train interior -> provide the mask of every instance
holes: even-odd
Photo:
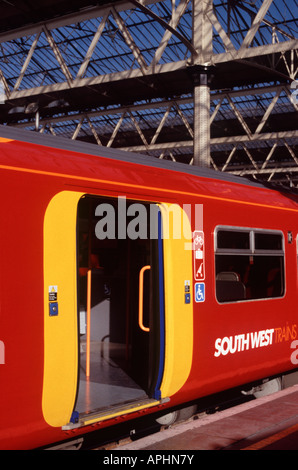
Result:
[[[75,409],[82,415],[101,411],[148,399],[152,394],[155,387],[159,359],[156,355],[159,338],[159,314],[153,287],[157,261],[155,246],[156,242],[146,238],[132,238],[123,233],[131,221],[135,233],[140,227],[135,218],[127,217],[125,209],[131,207],[133,203],[123,200],[119,201],[115,199],[105,199],[85,196],[79,201],[77,230],[78,264],[79,348],[79,384]],[[140,271],[147,266],[142,275],[142,297],[143,315],[141,328],[139,322],[139,305]],[[88,310],[88,297],[90,305]]]

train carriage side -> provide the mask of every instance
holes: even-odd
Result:
[[[113,424],[116,418],[130,419],[144,413],[163,410],[229,388],[281,373],[293,369],[291,344],[297,335],[295,298],[297,293],[296,202],[277,192],[238,183],[187,173],[143,166],[120,161],[110,165],[108,160],[64,150],[4,139],[1,143],[1,247],[0,373],[1,377],[0,448],[27,448],[40,446]],[[144,220],[151,236],[140,236]],[[177,237],[175,220],[183,224]],[[109,211],[114,223],[103,220]]]

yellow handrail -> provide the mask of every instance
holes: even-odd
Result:
[[[150,328],[144,326],[143,323],[143,294],[144,276],[144,272],[151,269],[151,265],[146,265],[140,270],[139,277],[139,317],[138,315],[139,326],[143,331],[148,332],[150,331]]]

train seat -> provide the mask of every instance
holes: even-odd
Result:
[[[246,289],[244,285],[240,280],[240,278],[238,274],[234,272],[222,272],[217,274],[216,279],[216,297],[219,302],[225,302],[229,301],[244,300],[246,297]]]

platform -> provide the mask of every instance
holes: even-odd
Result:
[[[161,432],[118,447],[117,450],[225,450],[298,450],[298,384],[279,392],[227,409],[211,415],[205,415],[201,418],[176,425]]]

